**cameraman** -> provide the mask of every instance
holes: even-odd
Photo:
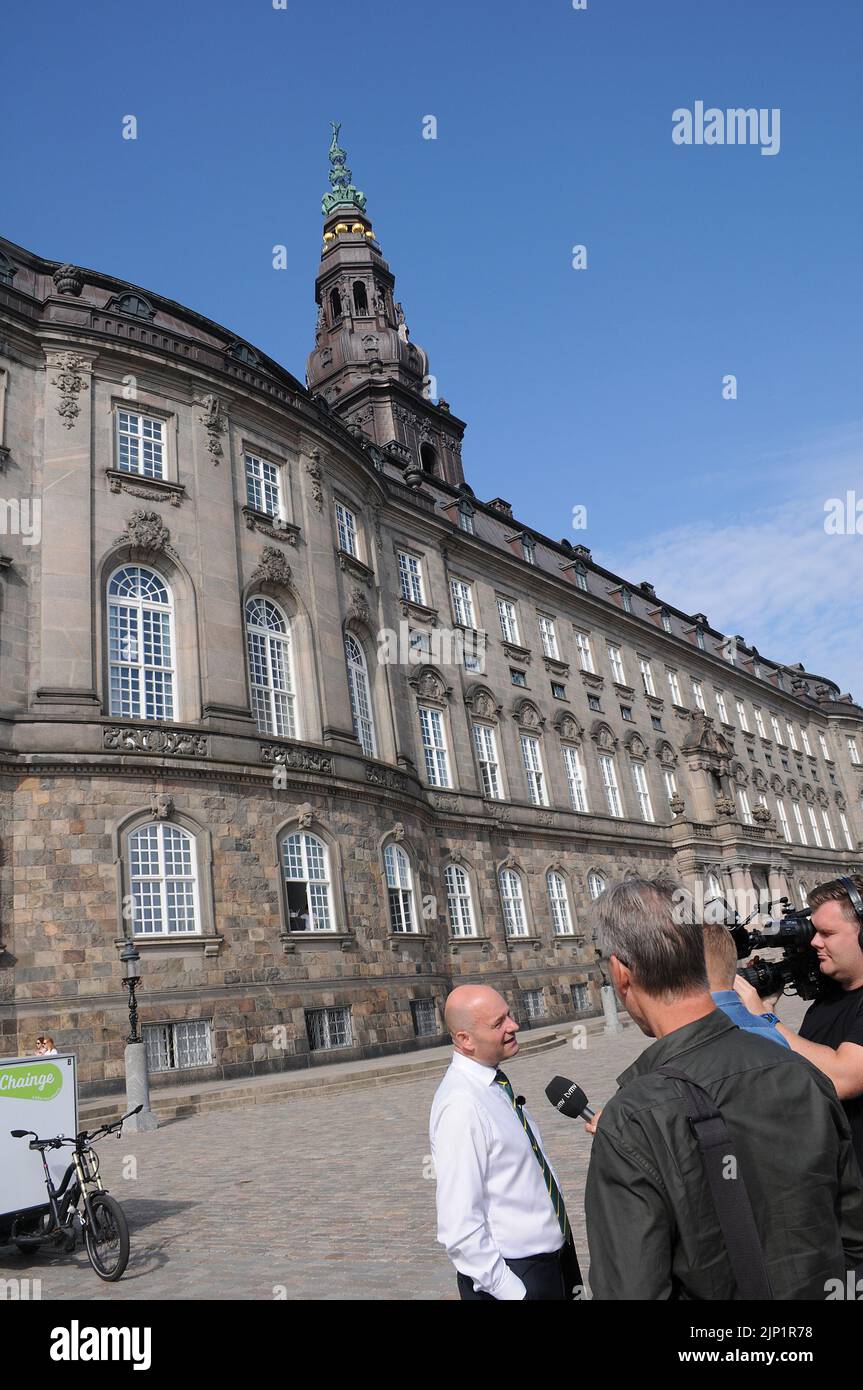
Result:
[[[799,1035],[777,1020],[777,1029],[793,1049],[819,1068],[832,1082],[849,1120],[858,1165],[863,1173],[863,874],[852,874],[845,880],[839,877],[817,886],[807,894],[815,933],[811,943],[818,956],[825,987],[807,1011]],[[738,975],[734,987],[745,1006],[753,1013],[770,1015],[779,995],[760,999],[755,989]]]

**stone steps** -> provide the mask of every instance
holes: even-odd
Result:
[[[370,1068],[357,1063],[357,1070],[328,1076],[325,1068],[311,1072],[294,1073],[288,1072],[244,1082],[209,1083],[205,1088],[171,1088],[166,1094],[154,1089],[151,1093],[151,1109],[161,1124],[199,1114],[276,1103],[282,1101],[334,1095],[347,1090],[370,1088],[445,1074],[450,1058],[449,1052],[445,1057],[428,1058]],[[91,1129],[116,1120],[122,1112],[123,1096],[116,1095],[85,1099],[79,1103],[79,1125]],[[523,1041],[519,1050],[533,1055],[564,1046],[569,1036],[557,1033]]]

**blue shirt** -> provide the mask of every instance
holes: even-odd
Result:
[[[711,996],[719,1008],[741,1029],[761,1034],[787,1048],[791,1045],[777,1030],[775,1024],[748,1011],[734,990],[712,991]]]

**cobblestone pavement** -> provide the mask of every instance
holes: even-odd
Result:
[[[158,1132],[104,1140],[101,1147],[104,1184],[125,1206],[132,1233],[132,1256],[125,1276],[116,1286],[99,1282],[80,1247],[70,1257],[47,1251],[25,1256],[0,1248],[0,1278],[41,1279],[41,1298],[146,1299],[454,1299],[454,1270],[435,1238],[434,1183],[429,1171],[428,1114],[439,1077],[392,1083],[380,1088],[199,1116],[165,1125]],[[560,1116],[545,1101],[544,1086],[557,1073],[577,1080],[597,1107],[615,1091],[615,1079],[649,1042],[633,1025],[617,1036],[587,1035],[585,1048],[566,1047],[512,1060],[507,1071],[541,1125],[543,1141],[560,1175],[584,1271],[587,1265],[582,1200],[591,1142],[582,1125]],[[804,1009],[796,1000],[783,1003],[783,1018],[796,1027]]]

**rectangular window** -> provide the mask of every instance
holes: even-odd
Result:
[[[795,732],[793,724],[786,720],[786,727],[789,745],[794,752],[798,754],[799,750],[796,740]]]
[[[616,645],[608,644],[608,654],[614,681],[619,684],[626,685],[625,670],[622,660],[622,656],[620,648]]]
[[[588,591],[588,583],[586,569],[582,566],[576,566],[574,573],[576,586],[584,591]]]
[[[431,660],[431,634],[426,630],[411,630],[409,634],[409,646],[411,651],[417,653],[416,661],[423,660]]]
[[[744,823],[748,825],[754,824],[753,818],[747,792],[744,788],[738,788],[738,800],[741,817]]]
[[[510,668],[511,682],[513,685],[526,688],[527,684],[526,674],[522,670],[515,668]]]
[[[587,813],[589,809],[585,782],[584,771],[578,749],[570,745],[565,745],[563,749],[564,761],[568,783],[570,799],[572,807],[576,812]]]
[[[861,760],[858,746],[854,737],[847,736],[847,745],[851,763],[856,766],[860,766]]]
[[[807,810],[813,838],[816,846],[820,848],[823,847],[821,836],[814,807],[808,804]]]
[[[526,1018],[531,1020],[546,1016],[546,1009],[544,995],[541,989],[523,990],[523,999]]]
[[[558,682],[551,682],[551,691],[554,698],[561,700],[566,700],[566,693],[565,686]]]
[[[399,573],[402,597],[407,601],[422,605],[425,603],[421,561],[418,557],[407,552],[398,552]]]
[[[621,818],[623,814],[614,764],[612,758],[607,755],[602,755],[598,758],[609,813],[615,817]]]
[[[826,760],[830,760],[830,753],[823,733],[819,729],[818,736],[822,755]]]
[[[628,722],[633,721],[633,716],[632,707],[621,705],[620,708],[620,712],[623,719]]]
[[[497,603],[502,639],[506,642],[519,645],[519,633],[515,606],[509,600],[497,599]]]
[[[662,629],[667,633],[672,633],[672,626],[671,617],[667,610],[663,610],[661,616]]]
[[[452,579],[450,584],[452,605],[454,621],[459,624],[472,629],[476,627],[472,589],[470,584],[462,580]]]
[[[538,618],[538,622],[543,652],[547,658],[559,660],[559,652],[554,621],[550,617],[540,614]]]
[[[655,821],[645,770],[641,763],[633,763],[632,767],[634,783],[640,811],[643,820],[651,823]]]
[[[706,714],[706,706],[704,698],[703,689],[701,682],[697,680],[693,680],[692,684],[694,701],[697,707],[701,712]]]
[[[655,696],[656,693],[654,679],[649,661],[645,658],[639,658],[639,665],[645,694],[649,696]]]
[[[459,509],[459,526],[465,533],[473,535],[475,531],[473,516],[472,510],[464,509]]]
[[[531,735],[521,735],[520,739],[523,762],[527,777],[529,797],[532,804],[545,806],[549,804],[545,786],[539,739]]]
[[[705,650],[705,637],[703,629],[699,626],[695,629],[696,643],[700,650]]]
[[[252,509],[275,518],[280,516],[279,470],[276,465],[248,452],[245,458],[247,505]]]
[[[754,714],[757,731],[762,738],[766,738],[766,732],[762,714],[760,708],[754,706]]]
[[[588,694],[588,705],[591,710],[595,712],[601,711],[601,704],[599,699],[596,695]]]
[[[527,536],[522,536],[522,551],[524,560],[531,565],[536,565],[536,549],[534,540]]]
[[[828,844],[831,849],[835,849],[836,845],[828,812],[826,808],[822,807],[821,812],[823,825],[827,838]]]
[[[804,751],[808,756],[812,757],[812,749],[807,730],[803,729],[801,733]]]
[[[632,613],[632,608],[631,595],[627,589],[621,589],[621,600],[624,611],[628,613]]]
[[[667,797],[669,801],[677,795],[677,787],[675,774],[672,769],[667,768],[663,770],[663,777],[665,785]]]
[[[745,707],[742,700],[737,699],[736,702],[736,707],[739,725],[742,731],[746,732],[750,732]]]
[[[801,813],[799,802],[793,800],[792,807],[794,816],[800,842],[805,845],[808,843]]]
[[[501,799],[503,794],[494,728],[484,724],[474,724],[474,739],[484,795],[492,799]]]
[[[581,669],[590,673],[594,673],[595,669],[594,667],[589,637],[586,633],[576,630],[574,635],[580,663]]]
[[[774,738],[778,745],[783,743],[779,723],[777,718],[775,715],[771,715],[771,724]]]
[[[346,1008],[326,1008],[305,1011],[305,1016],[310,1050],[327,1050],[351,1046],[352,1042],[350,1016],[350,1010]]]
[[[117,410],[117,466],[119,470],[135,473],[145,477],[160,479],[165,478],[165,426],[162,420],[123,410]]]
[[[571,997],[574,1010],[579,1013],[588,1011],[591,1007],[589,989],[588,985],[583,983],[571,984]]]
[[[715,695],[717,711],[721,722],[728,723],[728,717],[726,704],[724,694],[719,691],[715,691]]]
[[[358,558],[357,531],[356,515],[341,503],[336,502],[335,507],[339,548],[346,553]]]
[[[415,1036],[420,1037],[436,1036],[440,1030],[437,1023],[434,999],[419,999],[411,1001],[411,1010]]]
[[[651,724],[653,729],[661,731],[663,727],[661,717],[654,714],[651,717]]]
[[[840,822],[843,834],[848,850],[853,851],[855,846],[852,840],[851,834],[847,818],[844,812],[840,811],[839,814]]]
[[[442,711],[420,705],[419,709],[425,765],[429,784],[434,786],[447,787],[451,786],[448,764],[448,754],[445,737]]]
[[[678,706],[682,706],[682,700],[678,676],[677,672],[669,670],[667,675],[672,702]]]
[[[792,839],[786,809],[784,802],[781,798],[777,797],[777,807],[780,826],[785,840],[790,844]]]
[[[212,1065],[211,1022],[207,1020],[190,1020],[172,1024],[146,1024],[141,1028],[146,1049],[147,1064],[149,1072],[160,1072]]]

